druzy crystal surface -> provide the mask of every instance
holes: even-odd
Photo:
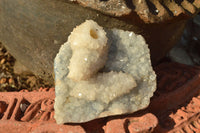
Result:
[[[62,45],[59,52],[56,57],[54,62],[55,80],[55,89],[56,95],[54,109],[55,107],[55,119],[58,124],[67,123],[75,123],[86,122],[97,118],[115,115],[131,113],[135,112],[148,106],[150,101],[150,97],[152,97],[154,92],[156,88],[156,77],[155,73],[152,68],[151,64],[149,51],[148,46],[145,42],[144,38],[140,35],[136,35],[135,33],[116,29],[106,30],[106,35],[108,39],[107,43],[108,47],[108,53],[106,62],[104,67],[100,71],[90,78],[78,81],[68,78],[70,59],[72,58],[73,52],[69,41]]]

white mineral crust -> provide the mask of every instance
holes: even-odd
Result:
[[[68,78],[78,81],[87,79],[93,76],[101,68],[105,65],[107,58],[108,49],[106,33],[97,23],[91,20],[85,20],[87,21],[83,23],[75,28],[74,29],[68,39],[68,41],[70,45],[73,52],[71,59],[70,58],[69,71]]]
[[[156,88],[156,75],[151,66],[149,50],[147,45],[143,37],[132,32],[114,29],[110,30],[107,30],[106,35],[108,39],[105,37],[105,33],[102,28],[90,20],[85,26],[75,28],[65,44],[61,46],[60,50],[56,57],[54,62],[55,80],[55,87],[56,95],[54,107],[55,109],[55,119],[58,124],[67,123],[77,123],[89,121],[98,118],[113,115],[132,113],[148,106],[151,98]],[[97,72],[97,71],[105,65],[101,72]],[[95,29],[99,29],[97,33]],[[78,46],[73,44],[81,44]],[[78,68],[82,66],[85,68]],[[106,64],[104,61],[107,59]],[[73,72],[68,76],[71,71]],[[95,55],[101,55],[99,56],[93,56]],[[77,75],[81,73],[81,76]],[[108,56],[107,53],[107,48],[108,50]],[[101,60],[99,64],[99,60]]]

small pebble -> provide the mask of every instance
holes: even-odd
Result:
[[[0,63],[3,64],[4,64],[6,60],[4,59],[6,58],[3,58]]]
[[[2,84],[6,83],[6,78],[1,78],[0,80],[0,84]]]

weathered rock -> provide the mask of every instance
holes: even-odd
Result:
[[[146,23],[156,23],[165,21],[171,19],[175,16],[183,15],[184,16],[191,16],[199,11],[200,7],[200,1],[198,0],[189,1],[185,0],[162,0],[164,1],[158,0],[104,0],[106,1],[98,0],[73,0],[75,1],[82,5],[86,7],[89,7],[93,9],[98,10],[109,15],[120,16],[133,14],[134,13],[132,11],[136,12],[139,17]]]
[[[182,36],[178,44],[173,47],[169,52],[168,54],[170,59],[173,61],[184,64],[191,65],[200,65],[200,45],[200,15],[197,15],[187,23],[186,27]]]
[[[0,18],[0,40],[6,47],[11,54],[22,64],[29,69],[35,74],[48,81],[54,84],[53,73],[53,61],[60,47],[66,40],[66,36],[68,36],[74,26],[79,24],[88,19],[93,19],[103,26],[109,28],[117,28],[125,30],[134,31],[135,33],[143,35],[149,45],[152,61],[154,64],[168,52],[180,37],[182,33],[186,20],[187,19],[197,13],[199,6],[199,0],[196,0],[188,2],[185,0],[182,2],[150,0],[141,0],[141,2],[137,2],[136,0],[110,0],[106,1],[82,0],[74,0],[70,1],[62,0],[14,0],[0,0],[0,9],[1,13]],[[85,6],[89,8],[81,7]],[[93,10],[89,9],[93,7]]]
[[[184,64],[190,65],[194,65],[194,64],[191,58],[188,54],[184,48],[184,46],[178,45],[174,47],[173,46],[173,50],[172,48],[169,53],[169,57],[172,61]]]
[[[14,73],[17,74],[32,74],[33,75],[31,71],[28,69],[22,64],[18,61],[15,61],[14,69]]]
[[[115,29],[111,30],[107,30],[109,49],[108,59],[104,68],[101,72],[110,74],[110,71],[121,72],[129,74],[136,80],[137,87],[127,89],[115,82],[124,82],[128,84],[129,81],[124,81],[115,77],[113,82],[108,80],[113,78],[108,76],[109,79],[104,78],[107,81],[102,81],[102,83],[106,83],[101,85],[97,82],[101,82],[102,77],[97,80],[90,80],[77,82],[70,79],[67,76],[69,72],[68,66],[72,55],[72,51],[69,42],[68,42],[61,46],[60,50],[55,59],[54,66],[55,73],[56,95],[54,109],[55,107],[55,118],[58,124],[72,122],[85,122],[97,118],[128,113],[131,113],[144,108],[148,106],[150,99],[153,95],[156,88],[156,76],[151,66],[150,56],[148,47],[143,37],[132,32],[120,30]],[[116,85],[116,87],[108,88],[111,86],[106,86],[107,84],[113,86],[112,84]]]

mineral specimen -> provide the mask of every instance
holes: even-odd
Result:
[[[98,72],[98,70],[104,66],[106,62],[108,49],[107,40],[106,34],[102,27],[101,27],[95,22],[91,20],[86,20],[86,22],[75,28],[69,37],[69,43],[73,52],[71,59],[70,58],[69,71],[68,78],[75,80],[79,81],[77,80],[87,79],[89,78],[97,72]]]
[[[71,96],[78,98],[83,98],[87,100],[92,101],[96,100],[108,104],[113,100],[116,98],[121,96],[121,95],[129,93],[135,86],[136,88],[136,83],[132,76],[121,72],[112,72],[112,71],[108,73],[101,73],[97,75],[97,77],[84,81],[76,82],[73,89],[70,93],[70,97]]]
[[[151,97],[156,88],[156,76],[151,66],[149,50],[147,45],[143,37],[132,32],[114,29],[105,31],[108,38],[108,42],[103,36],[101,49],[105,55],[101,54],[105,60],[107,55],[105,42],[107,41],[108,49],[108,56],[104,67],[98,72],[92,72],[88,76],[81,78],[77,76],[77,72],[72,73],[72,78],[70,78],[69,74],[72,69],[80,69],[78,68],[71,68],[71,63],[75,62],[86,66],[94,67],[93,69],[99,70],[102,66],[90,63],[87,65],[86,62],[82,63],[79,59],[83,60],[84,55],[73,59],[74,53],[78,49],[86,48],[90,52],[95,51],[99,52],[98,48],[87,48],[93,46],[90,42],[89,44],[83,42],[92,39],[95,41],[96,35],[101,38],[98,34],[91,34],[90,29],[92,28],[84,27],[82,23],[81,25],[85,31],[78,32],[73,32],[78,30],[74,29],[67,42],[61,46],[60,50],[56,57],[54,62],[55,80],[55,89],[56,95],[54,109],[55,107],[55,119],[58,124],[74,122],[77,123],[89,121],[97,118],[128,113],[131,113],[144,108],[148,106]],[[81,35],[83,37],[83,41],[81,41],[81,45],[85,45],[74,50],[72,42],[77,39],[78,42]],[[100,29],[97,25],[91,29]],[[90,54],[86,54],[88,58],[93,58]],[[92,36],[84,40],[84,37]],[[103,30],[98,32],[100,32],[104,34]],[[97,60],[103,58],[96,58]],[[76,33],[76,35],[72,34]]]

